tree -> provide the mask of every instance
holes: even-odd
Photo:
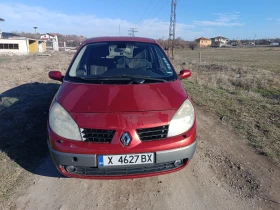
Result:
[[[193,42],[189,42],[189,48],[193,50],[197,48],[197,44],[194,40]]]
[[[186,41],[180,37],[177,37],[174,41],[174,47],[178,49],[179,48],[183,49],[184,48],[186,47]]]

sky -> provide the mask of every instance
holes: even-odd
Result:
[[[50,32],[54,33],[82,35],[87,37],[104,36],[127,36],[129,28],[137,28],[136,36],[168,39],[171,4],[171,0],[69,0],[65,1],[49,0],[44,1],[32,0],[0,0],[0,15],[5,21],[0,23],[0,29],[5,32],[34,32],[33,26],[38,27],[37,31],[40,33],[46,33]],[[209,38],[217,36],[222,36],[233,39],[275,38],[280,36],[280,0],[209,0],[177,0],[176,19],[176,37],[180,37],[186,40],[192,40],[203,36]]]

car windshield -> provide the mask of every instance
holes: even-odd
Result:
[[[133,42],[126,42],[123,41],[119,42],[110,42],[94,43],[86,45],[79,52],[71,66],[65,78],[67,80],[89,83],[112,84],[131,84],[154,83],[171,81],[177,79],[177,76],[168,59],[162,49],[156,44]]]

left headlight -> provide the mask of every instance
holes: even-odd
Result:
[[[175,114],[171,121],[169,125],[168,133],[168,137],[170,137],[178,135],[183,133],[187,131],[193,126],[195,119],[195,115],[194,108],[190,101],[187,99],[186,99]]]
[[[55,102],[51,108],[49,115],[49,125],[53,132],[62,137],[67,139],[80,141],[82,140],[78,126],[71,116],[70,115],[59,103]]]

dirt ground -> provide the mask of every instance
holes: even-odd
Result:
[[[156,177],[126,180],[112,180],[108,181],[73,179],[62,177],[55,169],[47,153],[45,122],[47,109],[59,84],[48,79],[47,72],[51,69],[58,69],[64,72],[72,56],[70,53],[60,52],[48,57],[38,57],[34,56],[22,57],[0,57],[0,91],[1,95],[0,118],[1,129],[0,136],[0,187],[2,195],[0,199],[0,209],[17,209],[21,210],[48,209],[161,209],[276,209],[280,209],[280,168],[265,157],[258,154],[248,145],[245,139],[239,137],[214,114],[196,105],[198,125],[198,136],[199,140],[197,150],[194,158],[186,168],[178,172]],[[36,139],[27,133],[36,133]],[[29,97],[35,94],[34,98]],[[21,134],[21,139],[17,138]]]
[[[275,169],[270,163],[262,159],[249,148],[243,140],[239,139],[213,116],[197,107],[199,128],[198,133],[199,141],[197,152],[188,167],[179,172],[167,175],[149,178],[125,180],[115,180],[107,181],[74,179],[61,177],[54,167],[50,159],[46,158],[39,168],[33,173],[28,173],[28,178],[22,186],[10,197],[9,201],[3,209],[18,209],[22,210],[29,209],[106,209],[279,209],[280,190],[279,173],[279,169]]]

